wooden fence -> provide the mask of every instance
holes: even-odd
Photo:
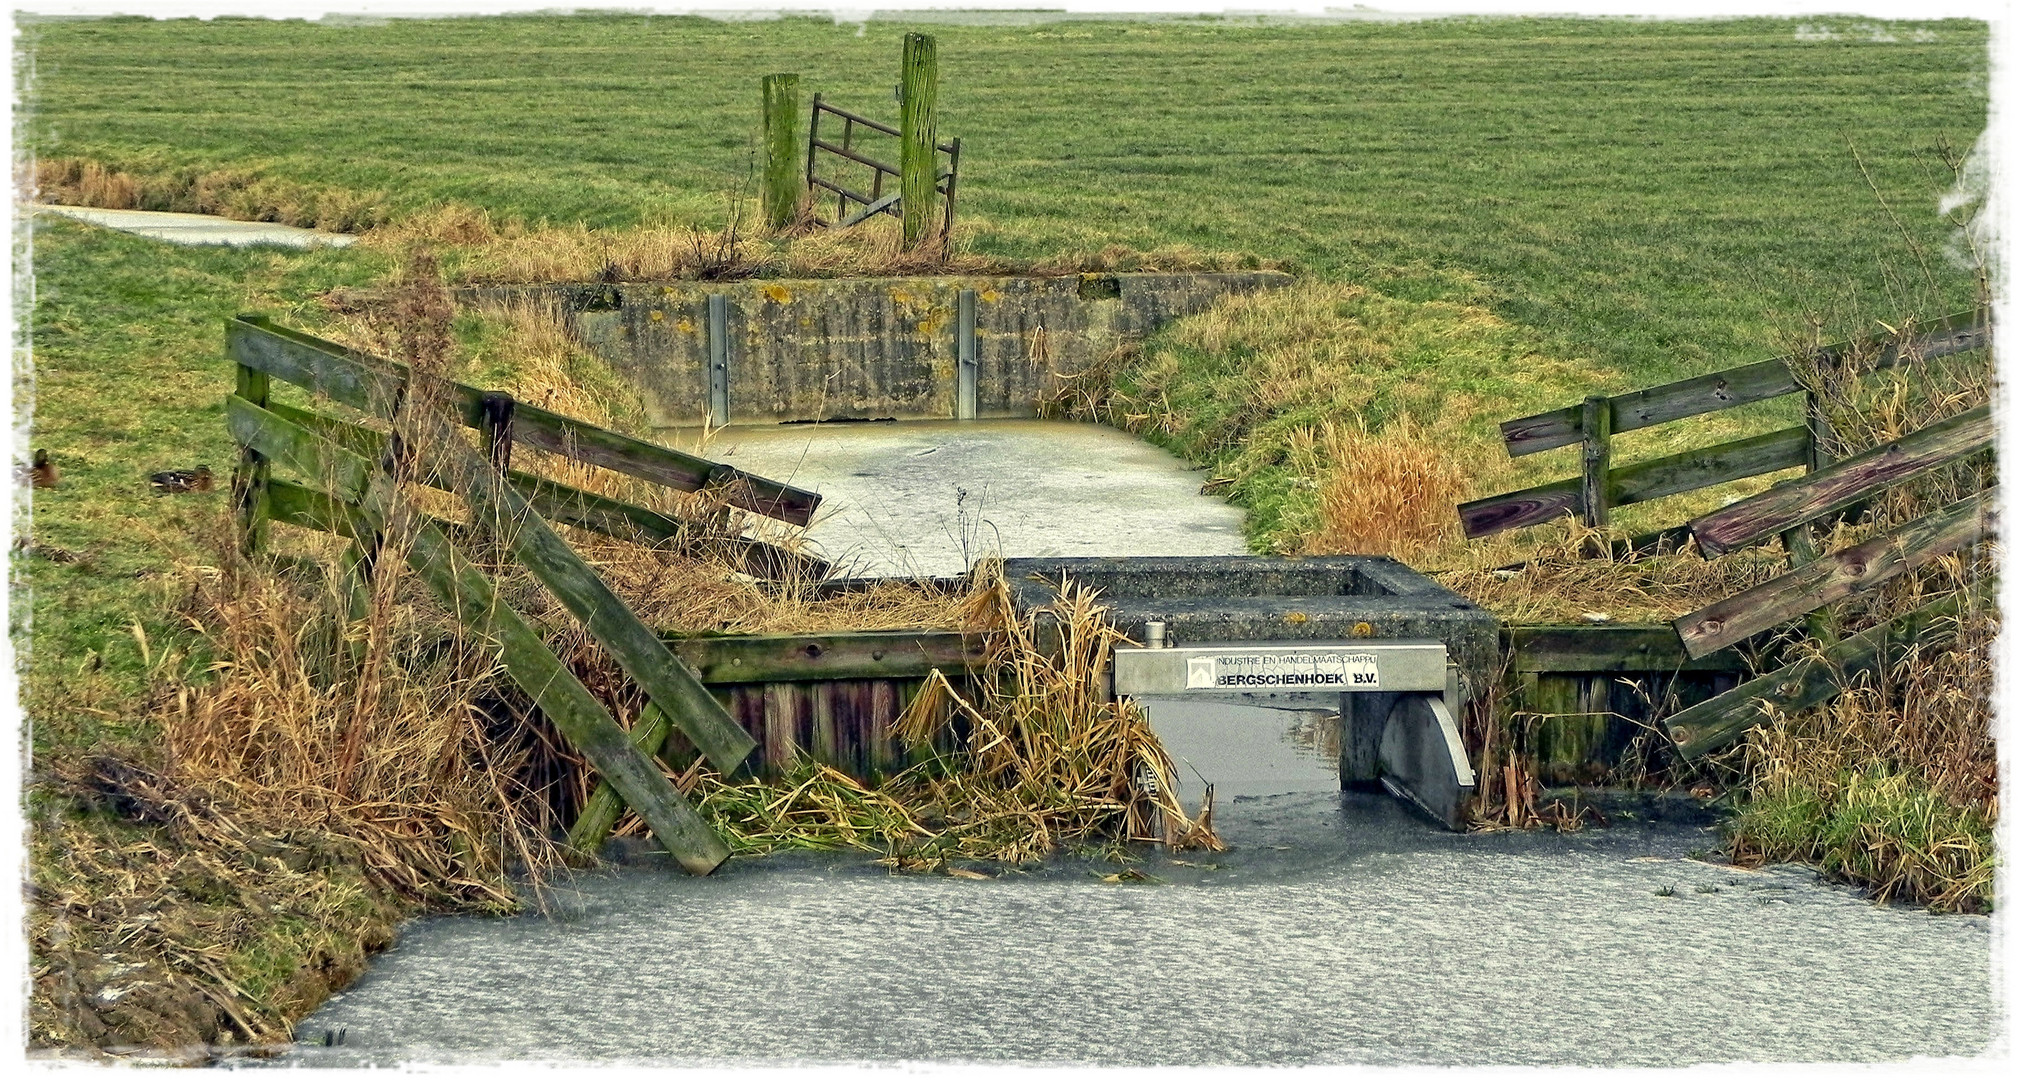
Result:
[[[1819,469],[1823,464],[1821,414],[1813,395],[1802,385],[1789,358],[1777,358],[1617,396],[1592,396],[1580,404],[1500,424],[1507,452],[1514,458],[1562,446],[1582,445],[1581,476],[1461,504],[1458,513],[1467,537],[1477,538],[1570,515],[1592,526],[1606,525],[1611,509],[1795,468]],[[1615,468],[1611,464],[1613,438],[1626,432],[1798,393],[1807,394],[1806,420],[1802,425]],[[1890,368],[1909,358],[1934,359],[1981,349],[1989,342],[1988,311],[1979,310],[1950,317],[1904,340],[1895,336],[1827,346],[1813,359],[1822,368],[1841,364],[1850,356],[1865,357],[1874,369]],[[1664,536],[1657,532],[1633,542],[1641,546]]]
[[[378,560],[397,550],[465,626],[500,645],[505,671],[605,780],[594,802],[635,806],[662,844],[691,872],[706,874],[728,857],[728,850],[653,762],[674,729],[718,771],[735,776],[760,748],[773,760],[807,743],[875,763],[890,752],[873,737],[875,718],[892,718],[896,696],[877,689],[914,650],[927,662],[937,655],[925,644],[891,642],[851,670],[871,683],[865,695],[815,694],[806,732],[796,723],[797,705],[768,708],[783,692],[762,691],[767,707],[732,716],[695,670],[748,668],[758,676],[741,685],[781,682],[778,659],[746,646],[723,657],[707,645],[683,645],[692,665],[644,624],[550,526],[546,515],[587,529],[629,530],[664,520],[646,510],[510,471],[510,447],[517,441],[681,490],[707,490],[730,504],[798,523],[810,520],[819,496],[459,384],[416,382],[405,368],[247,315],[227,322],[226,350],[237,365],[237,389],[227,402],[227,422],[241,450],[233,488],[245,544],[256,550],[270,519],[335,532],[353,539],[343,584],[359,599]],[[517,561],[568,609],[644,693],[657,723],[640,722],[627,732],[496,590],[466,546]],[[469,526],[394,514],[398,485],[415,480],[461,495],[469,512]],[[389,425],[387,431],[271,401],[274,377]],[[867,717],[873,734],[861,748],[841,745],[841,715]],[[455,420],[482,432],[482,452],[464,439]],[[773,712],[795,722],[766,727],[762,743],[743,724],[774,725]],[[793,646],[815,661],[830,650],[802,642]],[[273,477],[275,464],[300,476],[298,482]],[[826,667],[837,671],[852,653],[842,650]]]
[[[1692,537],[1705,558],[1778,537],[1788,551],[1788,572],[1659,627],[1637,628],[1638,641],[1616,636],[1598,648],[1589,632],[1560,628],[1514,628],[1507,643],[1523,707],[1545,721],[1538,752],[1544,766],[1605,755],[1590,748],[1616,735],[1597,715],[1606,710],[1599,679],[1584,670],[1565,681],[1564,667],[1646,670],[1646,657],[1673,673],[1709,672],[1710,696],[1675,694],[1665,731],[1682,758],[1689,760],[1730,744],[1773,713],[1818,705],[1915,645],[1932,645],[1988,595],[1981,583],[1847,638],[1839,636],[1827,607],[1995,535],[1995,486],[1878,536],[1836,552],[1818,552],[1813,527],[1897,485],[1992,449],[1996,430],[1985,404],[1843,460],[1828,463],[1819,450],[1825,425],[1810,393],[1805,425],[1618,469],[1609,468],[1611,434],[1803,391],[1786,360],[1775,360],[1503,423],[1510,455],[1582,442],[1585,476],[1465,504],[1460,510],[1468,535],[1481,536],[1575,512],[1591,525],[1603,524],[1607,508],[1794,467],[1806,467],[1806,475],[1626,546]],[[1911,338],[1874,339],[1822,351],[1821,364],[1839,364],[1852,349],[1887,368],[1908,357],[1938,358],[1989,346],[1987,311],[1951,317]],[[1741,684],[1733,647],[1801,619],[1812,648],[1778,652],[1798,658]]]

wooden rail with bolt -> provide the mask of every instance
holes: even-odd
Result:
[[[1997,523],[1995,504],[1998,489],[1993,487],[1886,534],[1834,553],[1812,555],[1791,572],[1719,601],[1676,620],[1673,625],[1690,658],[1700,658],[1857,593],[1866,591],[1935,559],[1974,544],[1993,534]]]
[[[1615,435],[1680,419],[1779,397],[1804,390],[1787,358],[1777,358],[1607,398],[1609,432]],[[1891,368],[1908,358],[1931,360],[1981,349],[1990,343],[1989,311],[1980,309],[1949,316],[1907,339],[1890,335],[1825,346],[1814,358],[1823,366],[1838,365],[1854,355],[1872,355],[1872,370]],[[1503,422],[1500,427],[1509,455],[1517,457],[1581,441],[1584,406],[1574,406]]]
[[[1811,657],[1806,657],[1667,718],[1667,731],[1683,759],[1693,759],[1736,742],[1748,729],[1766,721],[1772,715],[1799,711],[1831,700],[1859,676],[1877,670],[1909,647],[1937,645],[1943,638],[1944,623],[1951,627],[1962,613],[1986,602],[1987,585],[1980,585],[1933,602],[1900,617],[1846,638]]]
[[[513,442],[682,491],[709,491],[733,506],[798,525],[807,525],[820,503],[819,495],[689,454],[636,439],[525,403],[516,403],[512,416]],[[389,418],[405,391],[406,366],[358,354],[342,346],[277,326],[263,317],[247,315],[227,322],[226,344],[229,357],[245,368],[294,384],[380,419]],[[481,428],[486,391],[457,383],[447,384],[461,423]]]
[[[1767,538],[1857,504],[1874,494],[1991,447],[1995,437],[1995,426],[1986,404],[1824,468],[1796,482],[1781,485],[1689,522],[1691,531],[1705,555],[1717,555]]]

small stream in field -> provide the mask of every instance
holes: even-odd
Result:
[[[1152,702],[1150,714],[1181,769],[1210,756],[1227,853],[1148,854],[1120,881],[1115,864],[1074,856],[986,880],[894,875],[861,854],[734,859],[709,879],[690,879],[656,855],[556,884],[542,912],[507,919],[437,918],[416,921],[363,979],[299,1026],[300,1046],[266,1065],[344,1066],[515,1061],[682,1064],[927,1061],[1123,1065],[1381,1064],[1663,1066],[1732,1061],[1874,1061],[1984,1053],[2001,1029],[1990,969],[1991,920],[1875,905],[1798,867],[1745,871],[1692,858],[1718,845],[1710,819],[1687,800],[1641,799],[1613,809],[1611,827],[1572,832],[1450,834],[1382,794],[1341,793],[1314,714]],[[1196,492],[1203,475],[1116,431],[1079,425],[991,422],[730,429],[707,452],[742,468],[823,491],[829,504],[813,535],[858,572],[958,573],[976,549],[1016,555],[1240,554],[1239,512]]]

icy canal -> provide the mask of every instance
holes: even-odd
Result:
[[[1091,424],[1008,420],[755,426],[718,431],[704,451],[708,456],[753,473],[819,491],[825,501],[809,534],[847,573],[945,575],[963,573],[971,559],[998,551],[1006,557],[1243,554],[1240,511],[1218,498],[1198,494],[1205,476],[1164,451],[1116,430]]]
[[[895,876],[859,857],[799,856],[733,861],[708,880],[642,864],[576,879],[554,893],[552,916],[424,919],[360,981],[299,1027],[304,1043],[281,1063],[348,1066],[513,1060],[690,1063],[970,1061],[1108,1064],[1539,1064],[1648,1067],[1724,1061],[1874,1061],[1983,1052],[1998,1032],[1989,966],[1990,920],[1878,906],[1795,867],[1746,872],[1689,858],[1714,840],[1693,811],[1648,805],[1634,819],[1574,834],[1449,834],[1420,821],[1384,795],[1301,793],[1222,803],[1229,853],[1148,857],[1138,868],[1149,880],[1111,884],[1112,864],[1074,860],[989,881]],[[342,1028],[342,1046],[306,1045]]]
[[[864,855],[796,855],[734,860],[705,880],[651,860],[558,883],[541,912],[508,919],[442,918],[417,921],[363,979],[300,1026],[301,1045],[276,1063],[339,1066],[516,1061],[687,1064],[966,1062],[1134,1065],[1380,1064],[1662,1066],[1728,1061],[1869,1061],[1983,1053],[2002,1023],[1992,993],[1989,920],[1878,906],[1795,867],[1749,872],[1692,858],[1717,845],[1710,821],[1689,803],[1644,802],[1583,833],[1447,833],[1379,794],[1344,793],[1304,722],[1152,706],[1152,720],[1180,763],[1212,754],[1226,854],[1148,855],[1124,881],[1113,864],[1076,858],[987,880],[892,875]],[[1239,553],[1238,513],[1196,492],[1201,478],[1159,451],[1103,428],[1013,422],[731,429],[708,449],[736,465],[823,491],[830,509],[814,535],[867,572],[955,573],[977,547],[1015,555]]]

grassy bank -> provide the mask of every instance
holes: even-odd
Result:
[[[144,794],[163,754],[154,689],[213,660],[188,633],[189,599],[218,566],[213,545],[226,486],[173,496],[153,493],[149,473],[207,465],[222,479],[234,460],[220,405],[233,376],[221,353],[218,326],[230,314],[257,307],[307,317],[314,292],[373,279],[382,267],[373,253],[182,249],[62,221],[42,221],[35,234],[33,441],[57,465],[57,485],[33,492],[32,517],[22,521],[13,562],[17,644],[24,654],[23,701],[33,756],[29,795],[35,966],[30,1022],[37,1043],[176,1046],[265,1040],[362,968],[364,948],[385,943],[404,907],[309,834],[254,833],[245,843],[199,842],[217,820],[212,808]]]

